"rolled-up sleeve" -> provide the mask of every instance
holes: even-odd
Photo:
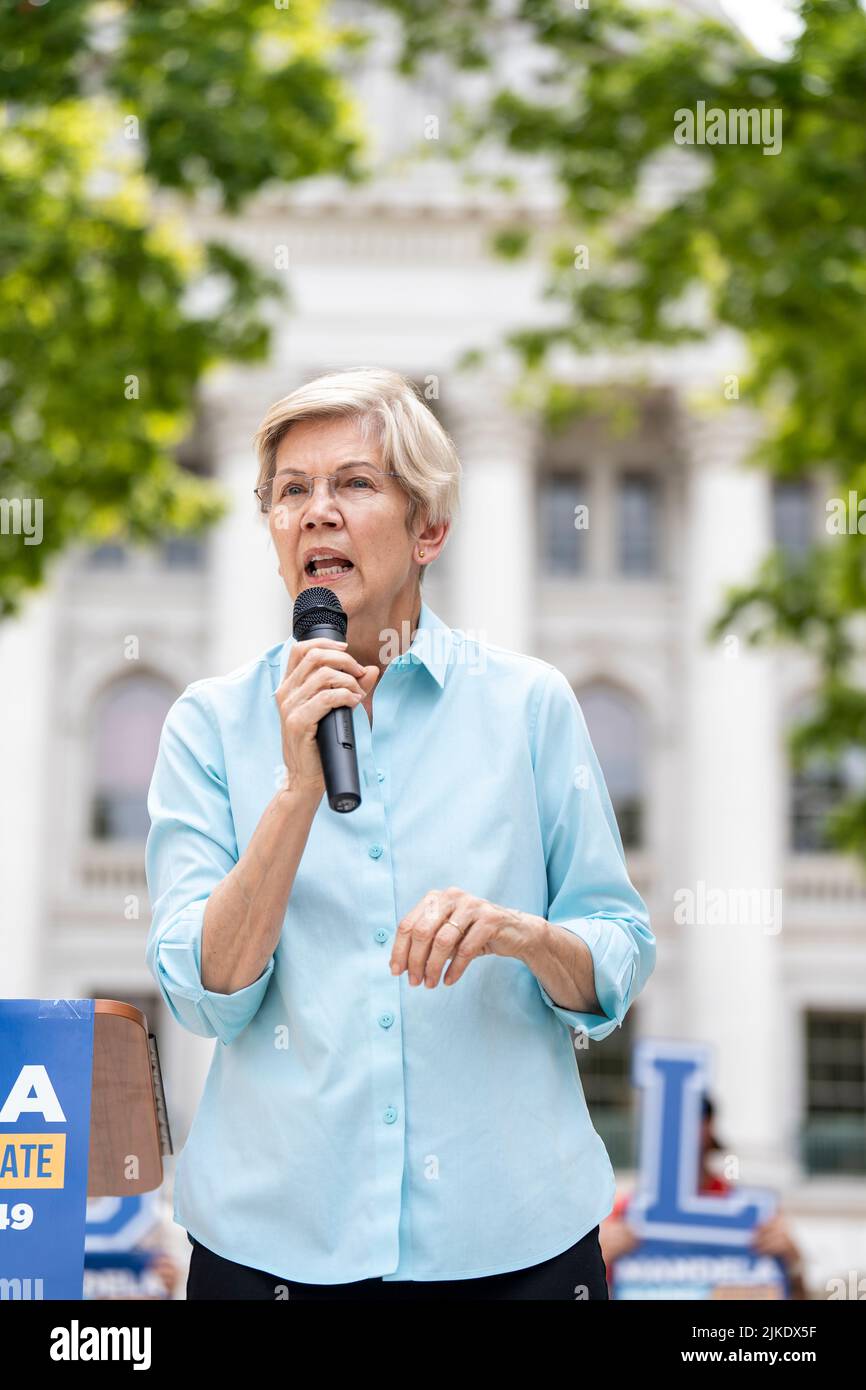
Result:
[[[164,722],[147,802],[151,824],[145,850],[146,875],[151,906],[151,920],[146,947],[146,961],[174,1018],[194,1034],[229,1043],[249,1024],[262,1002],[274,967],[273,954],[259,979],[228,995],[204,989],[201,977],[201,944],[204,914],[211,892],[238,861],[237,845],[218,726],[203,691],[191,686],[174,702]]]
[[[533,731],[533,757],[539,813],[545,853],[548,890],[547,920],[577,934],[587,944],[593,960],[596,995],[603,1013],[591,1014],[568,1010],[555,1003],[536,977],[543,999],[565,1023],[598,1041],[621,1025],[628,1009],[643,988],[654,968],[656,948],[646,905],[629,880],[622,841],[605,781],[579,703],[566,677],[552,666],[541,689]]]

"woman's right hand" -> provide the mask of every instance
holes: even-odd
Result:
[[[326,789],[316,735],[319,722],[331,710],[339,706],[354,707],[370,694],[380,674],[376,666],[361,666],[347,650],[347,643],[321,637],[293,643],[283,680],[275,693],[281,722],[283,759],[287,770],[286,787],[321,794]]]

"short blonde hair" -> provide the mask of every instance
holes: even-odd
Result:
[[[405,523],[410,534],[420,513],[426,513],[430,526],[451,520],[458,509],[461,468],[455,445],[409,379],[398,372],[382,368],[362,367],[326,373],[296,388],[269,408],[253,439],[259,462],[257,487],[273,479],[278,446],[294,422],[342,418],[356,420],[364,436],[379,444],[384,469],[397,473],[410,498]],[[428,566],[421,566],[421,583]]]

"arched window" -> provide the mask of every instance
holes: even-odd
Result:
[[[863,748],[851,746],[836,763],[824,754],[812,754],[801,768],[796,768],[789,761],[789,848],[796,853],[832,853],[836,848],[828,832],[829,814],[853,794],[862,795],[866,782],[866,755]],[[804,697],[790,710],[788,731],[811,717],[816,706],[813,697]]]
[[[149,827],[146,799],[156,757],[161,729],[167,712],[176,697],[176,691],[160,678],[142,673],[121,678],[103,692],[94,709],[91,744],[93,789],[90,827],[92,838],[99,840],[143,840]]]
[[[624,847],[633,849],[643,847],[645,830],[645,721],[639,703],[625,692],[606,682],[597,681],[576,692],[611,798]]]

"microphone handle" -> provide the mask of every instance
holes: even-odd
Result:
[[[328,712],[319,722],[317,729],[317,742],[320,754],[329,806],[335,812],[351,812],[361,804],[360,783],[351,707],[338,706]],[[346,639],[340,629],[328,623],[322,623],[310,628],[304,638],[322,637],[342,642]]]

